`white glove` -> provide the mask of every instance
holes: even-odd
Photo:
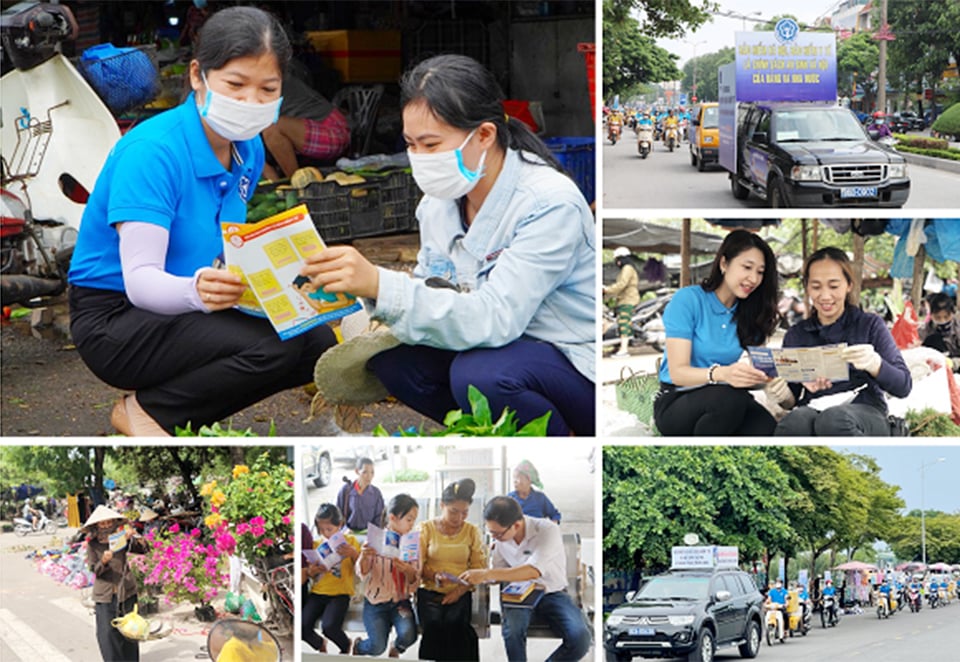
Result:
[[[842,358],[853,365],[855,369],[863,370],[875,377],[878,373],[882,362],[882,358],[874,349],[871,345],[867,344],[851,345],[842,350]]]
[[[765,388],[768,398],[778,404],[787,403],[793,400],[794,396],[787,383],[782,377],[777,377],[768,383]]]

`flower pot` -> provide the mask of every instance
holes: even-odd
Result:
[[[154,614],[158,613],[158,602],[155,600],[140,600],[138,603],[139,607],[138,608],[140,615],[147,615]]]
[[[202,622],[213,622],[216,618],[215,610],[211,604],[206,604],[195,607],[194,611],[195,617]]]

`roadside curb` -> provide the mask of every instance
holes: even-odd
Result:
[[[920,155],[903,152],[898,152],[905,159],[907,163],[960,174],[960,161],[955,161]]]

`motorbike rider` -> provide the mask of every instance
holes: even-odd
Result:
[[[877,140],[887,137],[892,137],[892,132],[884,114],[878,111],[873,116],[873,120],[872,124],[875,128],[877,132]]]
[[[910,600],[914,605],[914,607],[918,612],[922,605],[922,591],[923,587],[921,582],[918,577],[914,576],[909,584],[910,596]]]
[[[627,247],[617,247],[614,252],[614,261],[620,270],[617,279],[613,285],[603,287],[603,294],[615,296],[618,328],[620,337],[620,348],[613,356],[622,357],[629,357],[629,343],[633,336],[631,321],[633,311],[640,302],[639,285],[639,272],[636,258],[632,258],[630,251]]]
[[[820,600],[822,605],[824,604],[826,598],[833,598],[833,604],[832,609],[836,610],[838,606],[836,595],[836,588],[834,587],[831,579],[827,579],[825,582],[825,587],[823,588]]]
[[[615,133],[619,134],[622,128],[623,121],[619,111],[613,111],[608,118],[608,138],[612,137]]]
[[[888,613],[892,611],[892,603],[890,600],[890,596],[892,591],[891,580],[884,581],[878,588],[879,596],[880,601],[885,601]]]
[[[671,128],[678,129],[679,125],[679,121],[674,113],[673,109],[668,109],[667,114],[665,118],[663,123],[664,129],[664,135],[663,137],[665,142],[667,138],[667,133]]]
[[[653,127],[653,122],[649,110],[643,112],[643,114],[639,116],[638,120],[637,125],[638,130],[645,127],[652,129]]]
[[[811,610],[811,601],[805,584],[798,583],[797,587],[799,600],[802,608],[802,620],[806,620]]]
[[[38,530],[40,521],[40,511],[32,507],[29,500],[25,500],[22,511],[22,517],[30,523],[33,531]]]
[[[772,587],[769,591],[765,603],[765,608],[769,611],[773,611],[776,621],[777,637],[781,642],[785,640],[784,613],[786,608],[787,592],[784,588],[781,580],[777,579]]]

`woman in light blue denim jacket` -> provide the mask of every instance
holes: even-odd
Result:
[[[391,393],[407,405],[439,422],[450,409],[469,409],[467,386],[474,385],[488,398],[495,417],[507,406],[517,411],[521,425],[550,411],[548,435],[593,435],[595,419],[595,230],[591,210],[574,182],[564,172],[547,147],[520,122],[503,113],[503,94],[491,73],[469,57],[446,54],[426,60],[407,73],[401,82],[404,129],[413,175],[425,195],[417,211],[422,241],[414,277],[374,266],[350,246],[331,247],[309,261],[303,273],[330,292],[345,291],[375,300],[372,316],[388,324],[404,345],[377,355],[368,363]]]

